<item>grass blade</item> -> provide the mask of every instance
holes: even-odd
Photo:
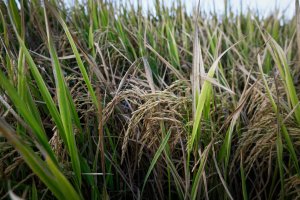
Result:
[[[49,145],[47,137],[44,129],[41,124],[37,121],[33,114],[27,108],[24,104],[22,100],[15,89],[11,84],[10,82],[0,70],[0,85],[6,92],[22,116],[25,120],[30,126],[34,132],[36,137],[43,147],[51,157],[54,160],[56,160],[52,150]]]
[[[90,94],[93,102],[96,107],[98,108],[98,103],[95,92],[91,84],[91,81],[90,81],[85,67],[78,51],[76,45],[70,32],[66,24],[58,12],[46,1],[47,9],[48,7],[57,19],[63,28],[68,39],[72,49],[75,56],[80,70],[87,87]]]
[[[47,16],[46,10],[44,9],[45,20],[46,24],[48,46],[50,53],[52,59],[51,60],[55,77],[56,83],[56,88],[60,113],[61,118],[64,130],[63,134],[65,135],[66,142],[71,159],[72,164],[75,175],[78,182],[78,186],[82,185],[81,184],[81,173],[79,157],[78,151],[76,145],[75,137],[72,126],[71,112],[70,107],[69,97],[66,90],[67,88],[62,72],[59,62],[58,57],[51,38],[50,33]]]
[[[60,118],[59,113],[47,87],[42,77],[27,48],[26,47],[24,42],[19,35],[16,30],[15,26],[13,24],[17,38],[22,49],[24,53],[30,69],[38,87],[41,94],[54,121],[55,121],[57,128],[61,131],[65,130],[63,128],[62,122]]]
[[[300,170],[299,166],[296,152],[292,141],[289,135],[288,131],[286,127],[282,122],[282,119],[279,120],[282,133],[287,144],[288,149],[291,155],[292,159],[294,163],[298,174],[300,174]],[[258,55],[258,64],[262,77],[267,93],[268,96],[273,107],[275,113],[279,112],[278,111],[278,107],[271,93],[271,91],[264,76],[264,74],[262,68],[262,63],[260,58]],[[280,144],[282,143],[280,138],[280,140],[277,140],[276,144],[277,144],[278,149],[281,150]],[[281,117],[279,116],[278,116],[279,118]],[[278,158],[280,158],[279,156]]]
[[[199,167],[197,171],[196,176],[193,181],[191,193],[191,199],[194,200],[197,198],[197,195],[199,187],[201,177],[203,176],[204,168],[206,164],[207,159],[211,148],[211,142],[205,149],[203,153],[202,152],[202,157],[200,158],[200,162]]]
[[[202,89],[199,96],[195,114],[195,118],[193,123],[193,127],[192,134],[188,142],[188,151],[191,152],[195,139],[196,138],[202,115],[202,112],[204,108],[205,103],[209,94],[211,86],[211,83],[208,81],[204,81],[204,83],[202,87]],[[208,78],[212,78],[214,75],[216,69],[221,58],[236,44],[235,44],[226,50],[216,59],[211,67],[208,72],[207,75]]]
[[[21,138],[17,136],[15,132],[0,118],[0,132],[18,151],[20,153],[27,164],[32,170],[54,194],[59,200],[67,199],[72,196],[72,199],[79,200],[80,198],[76,192],[72,187],[69,182],[68,182],[57,168],[55,163],[50,158],[47,153],[42,151],[46,158],[47,164],[41,160],[33,150],[25,144]]]
[[[148,169],[147,173],[144,179],[144,182],[142,188],[142,192],[140,193],[143,193],[146,183],[156,163],[161,154],[165,148],[166,145],[170,137],[171,133],[171,131],[169,131],[163,140],[155,154]]]

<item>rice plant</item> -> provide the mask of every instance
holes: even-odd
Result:
[[[192,13],[187,11],[185,4],[179,0],[167,7],[161,0],[155,0],[153,9],[146,12],[140,2],[136,5],[110,0],[94,0],[74,1],[73,5],[59,0],[7,0],[0,3],[0,199],[190,199],[296,199],[300,197],[300,170],[299,166],[300,148],[300,75],[300,12],[299,1],[295,0],[295,13],[292,19],[276,15],[275,11],[267,16],[249,9],[245,12],[235,13],[230,6],[230,1],[224,1],[226,13],[222,14],[214,12],[206,13],[201,10],[200,0]]]

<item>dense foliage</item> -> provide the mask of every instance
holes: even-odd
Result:
[[[101,0],[89,0],[69,6],[58,0],[10,0],[6,2],[0,0],[0,199],[21,197],[25,199],[247,199],[292,199],[300,196],[300,108],[299,104],[300,84],[300,16],[297,12],[293,19],[287,20],[274,14],[266,18],[250,10],[246,13],[233,14],[229,4],[226,14],[198,12],[188,13],[180,1],[175,1],[171,8],[156,0],[154,11],[144,13],[142,7]]]

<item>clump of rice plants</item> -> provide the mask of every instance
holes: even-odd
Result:
[[[0,4],[0,199],[176,199],[295,199],[300,197],[300,170],[299,166],[300,148],[300,69],[300,8],[297,0],[295,16],[289,20],[274,14],[264,17],[259,13],[250,10],[245,13],[234,14],[229,5],[224,15],[214,13],[204,14],[200,12],[201,2],[192,14],[187,12],[184,3],[177,1],[170,7],[166,7],[162,1],[156,0],[152,12],[144,12],[142,6],[125,5],[114,1],[95,0],[77,1],[71,6],[60,0],[8,0]]]

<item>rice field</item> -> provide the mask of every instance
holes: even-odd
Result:
[[[226,12],[222,14],[214,12],[206,13],[200,12],[201,1],[191,14],[179,0],[170,7],[165,6],[162,1],[156,0],[154,6],[155,12],[144,12],[141,4],[129,6],[109,0],[87,0],[70,6],[62,0],[10,0],[0,2],[0,200],[9,199],[51,200],[112,199],[183,199],[187,200],[204,199],[300,199],[300,170],[299,166],[300,150],[300,12],[299,1],[295,0],[295,15],[291,20],[277,15],[275,11],[265,18],[261,13],[250,11],[234,14],[229,3],[225,0]]]

